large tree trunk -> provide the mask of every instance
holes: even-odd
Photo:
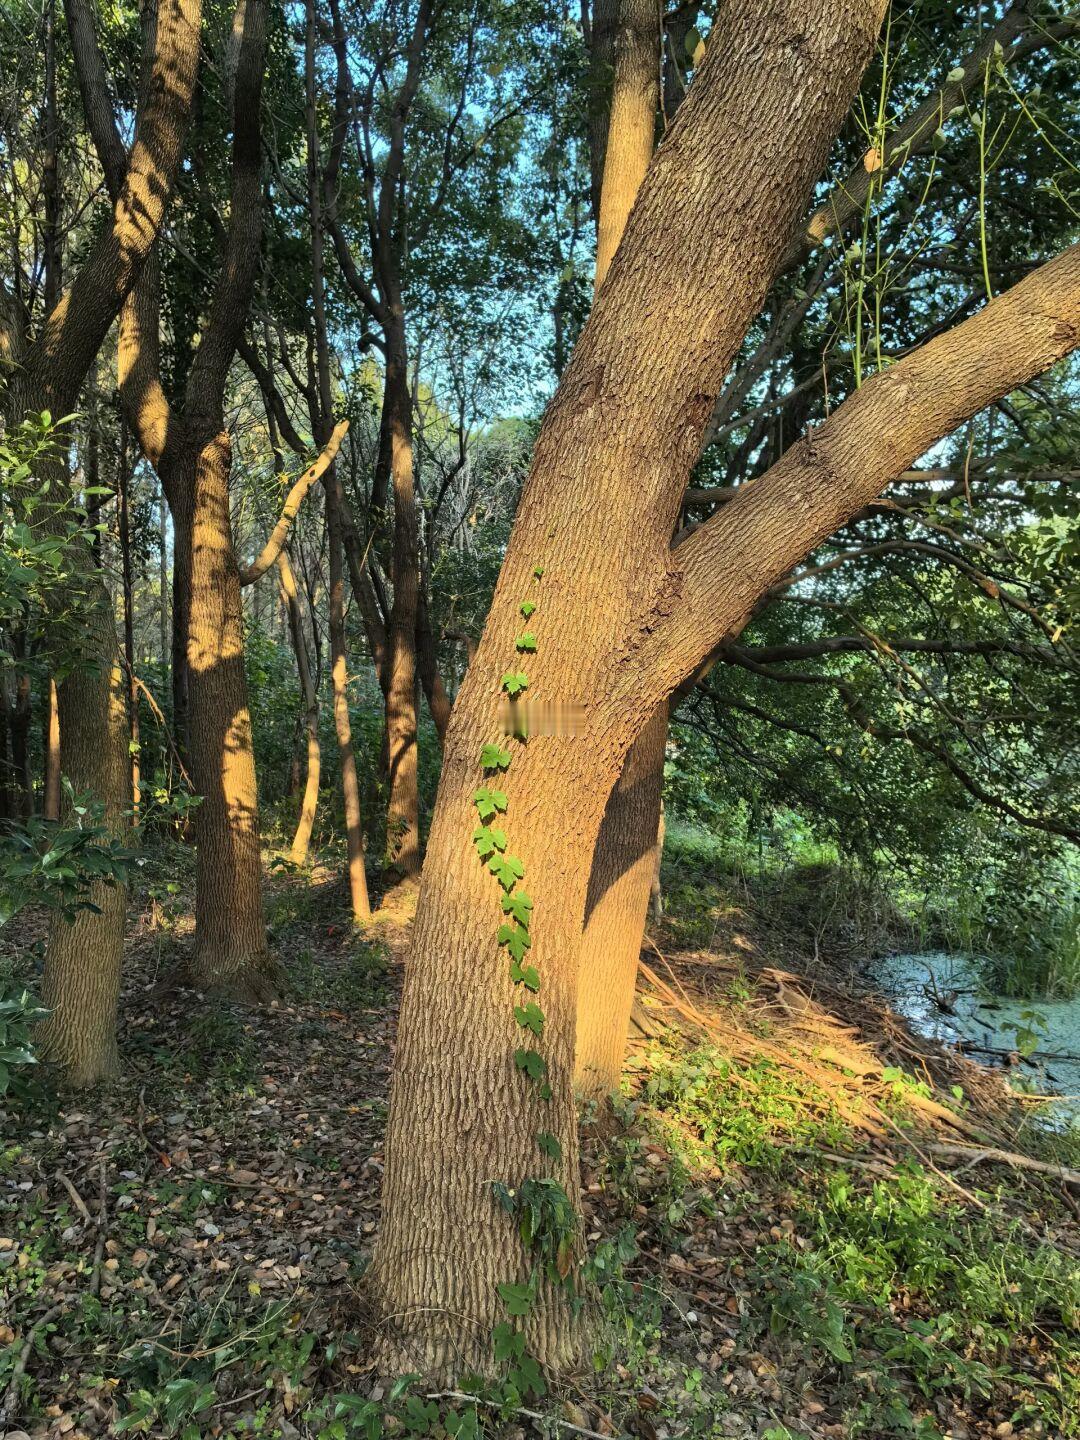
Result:
[[[162,462],[168,472],[166,491],[176,498],[173,513],[175,544],[174,566],[190,573],[187,663],[189,683],[191,777],[200,802],[195,814],[196,864],[196,936],[189,969],[194,984],[258,1002],[277,994],[277,967],[268,952],[261,898],[261,870],[256,779],[244,661],[241,589],[232,536],[229,497],[231,447],[228,435],[222,431],[200,442],[193,437],[171,445]]]
[[[574,1082],[584,1098],[600,1101],[619,1088],[646,916],[658,869],[664,760],[669,712],[665,701],[630,749],[623,771],[609,796],[593,857],[580,956]]]
[[[386,842],[386,868],[403,879],[415,878],[420,872],[419,801],[418,786],[416,637],[419,596],[419,542],[413,475],[412,415],[406,368],[404,317],[399,313],[389,328],[384,401],[387,411],[386,427],[389,437],[394,509],[393,564],[393,595],[389,631],[389,673],[386,697],[386,730],[389,778]]]
[[[383,1226],[372,1267],[372,1290],[385,1322],[383,1361],[422,1371],[491,1370],[490,1325],[503,1315],[495,1283],[521,1279],[530,1264],[490,1185],[551,1173],[576,1199],[576,1128],[572,1086],[578,959],[591,860],[606,805],[630,746],[666,695],[636,681],[679,602],[679,577],[669,549],[680,500],[713,401],[854,93],[880,23],[883,0],[831,1],[809,16],[801,3],[725,7],[718,35],[646,182],[594,310],[544,422],[484,635],[453,709],[403,1000],[387,1144]],[[512,1007],[524,999],[495,935],[501,918],[499,888],[473,850],[481,746],[499,738],[500,676],[528,672],[528,697],[579,711],[575,735],[534,733],[525,746],[512,740],[504,828],[534,904],[529,957],[539,972],[545,1023],[541,1049],[552,1094],[546,1103],[515,1067],[514,1050],[524,1044]],[[531,1351],[556,1369],[581,1352],[578,1323],[547,1289],[532,1307],[527,1325]],[[535,600],[536,653],[516,654],[521,604]],[[550,1165],[537,1146],[540,1131],[555,1136],[563,1159]]]

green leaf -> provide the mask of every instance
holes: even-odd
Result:
[[[488,869],[498,880],[504,890],[510,891],[525,872],[523,862],[514,855],[493,855],[488,862]]]
[[[520,606],[520,612],[523,618],[527,619],[536,611],[536,604],[530,601],[525,601]]]
[[[534,993],[538,992],[540,988],[540,976],[538,970],[532,966],[522,966],[517,960],[511,962],[511,977],[514,983],[522,984]]]
[[[533,574],[534,578],[538,580],[542,578],[544,573],[544,568],[541,564],[534,567]]]
[[[493,1329],[492,1336],[495,1359],[499,1363],[518,1358],[524,1353],[525,1337],[523,1331],[516,1329],[507,1322],[502,1322]]]
[[[535,652],[537,648],[537,642],[534,632],[524,632],[515,637],[515,647],[518,651],[531,652]]]
[[[473,840],[479,855],[483,859],[495,852],[506,850],[507,838],[505,831],[485,825],[480,825],[473,832]]]
[[[527,893],[519,891],[501,896],[501,904],[503,912],[509,915],[520,925],[527,929],[531,921],[531,912],[533,908],[533,901]]]
[[[496,744],[486,744],[482,747],[481,756],[481,765],[486,770],[496,769],[505,770],[509,767],[512,758],[509,751]]]
[[[534,1358],[528,1355],[523,1355],[518,1364],[511,1372],[510,1377],[511,1381],[525,1397],[531,1394],[541,1398],[546,1392],[547,1387],[538,1363]]]
[[[513,1284],[501,1281],[497,1286],[498,1293],[506,1306],[508,1313],[513,1316],[524,1316],[528,1314],[534,1299],[534,1290],[532,1284]]]
[[[534,1081],[542,1081],[547,1075],[547,1063],[543,1056],[531,1049],[520,1048],[514,1051],[514,1060],[516,1067]]]
[[[523,1028],[527,1029],[538,1038],[542,1036],[544,1025],[544,1011],[534,1002],[530,1001],[524,1006],[514,1006],[514,1013],[518,1024]]]
[[[506,813],[508,802],[505,792],[484,786],[477,789],[474,795],[474,803],[479,813],[481,820],[486,822],[497,813]]]
[[[563,1153],[560,1141],[551,1132],[541,1131],[536,1137],[538,1146],[545,1155],[555,1162],[561,1161]]]
[[[501,681],[502,687],[512,698],[528,688],[528,679],[524,672],[508,672],[504,674]]]
[[[527,931],[508,924],[504,924],[499,927],[497,935],[498,943],[508,947],[515,962],[520,962],[531,943],[529,936]]]

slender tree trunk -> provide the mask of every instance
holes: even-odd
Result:
[[[614,47],[614,71],[597,232],[595,288],[599,289],[622,235],[627,218],[653,154],[659,98],[661,10],[658,0],[620,0]]]
[[[118,481],[119,533],[122,568],[123,623],[131,777],[131,791],[133,811],[137,818],[141,800],[140,779],[140,749],[139,698],[135,672],[132,559],[131,555],[129,501],[130,478],[128,464],[127,428],[122,421]]]
[[[328,615],[335,727],[337,735],[346,830],[348,872],[352,917],[360,924],[371,919],[365,865],[359,787],[352,744],[347,681],[347,646],[345,630],[343,513],[344,503],[336,467],[331,465],[323,481],[328,547],[329,588]],[[309,0],[306,13],[305,80],[309,199],[312,240],[312,290],[318,403],[312,406],[313,429],[324,446],[330,435],[332,407],[331,362],[326,318],[323,255],[323,233],[315,86],[315,49],[316,21],[314,0]]]
[[[586,906],[579,975],[574,1083],[585,1098],[599,1101],[619,1088],[645,922],[657,871],[664,759],[669,711],[664,702],[630,750],[623,771],[609,796],[593,857]]]
[[[0,822],[7,822],[14,817],[14,807],[12,801],[11,772],[8,743],[8,708],[6,688],[2,674],[0,674]]]
[[[329,575],[328,624],[330,642],[335,726],[338,742],[346,827],[349,884],[351,908],[354,921],[361,923],[371,920],[371,912],[366,879],[359,787],[351,736],[347,680],[347,649],[345,636],[343,554],[340,519],[331,481],[325,488]]]
[[[285,605],[291,638],[296,659],[304,710],[303,732],[306,737],[306,776],[298,821],[289,855],[295,864],[301,865],[307,862],[318,800],[321,764],[318,696],[312,679],[304,637],[302,616],[295,578],[287,552],[283,547],[277,559],[282,596]]]
[[[185,539],[181,541],[179,525],[173,512],[173,529],[172,619],[170,657],[173,733],[181,760],[186,766],[190,755],[191,728],[190,723],[190,680],[188,654],[191,596],[191,549],[188,523],[185,530]]]
[[[426,577],[421,573],[418,600],[417,642],[417,662],[424,693],[440,743],[444,743],[452,706],[452,702],[447,692],[439,671],[435,637],[431,625],[427,594]]]
[[[229,496],[232,445],[226,432],[200,440],[192,435],[171,445],[162,463],[169,471],[165,489],[174,497],[174,572],[190,574],[190,605],[187,628],[190,725],[189,752],[192,781],[201,800],[195,814],[196,862],[196,936],[189,970],[194,984],[256,1002],[276,996],[279,972],[268,951],[261,897],[261,868],[256,781],[244,660],[241,588],[232,537]]]
[[[158,515],[160,542],[159,567],[159,585],[160,599],[159,622],[159,643],[161,664],[165,665],[170,654],[169,635],[169,606],[168,599],[169,589],[167,544],[168,526],[167,502],[163,491],[160,492],[158,506]]]
[[[58,692],[55,679],[50,677],[47,685],[43,740],[44,762],[44,781],[43,814],[46,819],[59,821],[61,809],[61,746]]]
[[[10,729],[12,762],[19,794],[18,808],[20,817],[25,820],[34,815],[34,787],[30,753],[30,731],[32,708],[32,697],[30,677],[28,673],[22,672],[16,674],[14,702],[11,715]]]
[[[394,590],[389,631],[389,676],[386,700],[386,729],[389,777],[386,848],[387,869],[406,880],[420,873],[419,798],[418,792],[416,635],[419,599],[419,544],[413,474],[412,416],[407,374],[403,315],[398,311],[393,325],[389,326],[384,403],[387,408],[394,504],[393,575]]]

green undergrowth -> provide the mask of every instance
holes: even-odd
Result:
[[[1026,1190],[1016,1177],[985,1191],[966,1173],[963,1195],[901,1142],[891,1150],[861,1146],[823,1095],[807,1089],[797,1075],[766,1064],[738,1066],[708,1046],[683,1053],[671,1042],[651,1048],[634,1099],[623,1102],[620,1133],[597,1155],[601,1203],[610,1228],[622,1217],[636,1224],[638,1256],[607,1291],[608,1345],[600,1359],[655,1395],[669,1434],[715,1440],[774,1432],[776,1436],[921,1437],[1012,1435],[1062,1437],[1080,1434],[1080,1278],[1073,1215],[1043,1187]],[[904,1120],[904,1083],[897,1081],[896,1116]],[[1071,1250],[1054,1242],[1072,1233]]]

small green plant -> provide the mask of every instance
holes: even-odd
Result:
[[[29,1089],[28,1071],[38,1063],[33,1041],[33,1028],[49,1014],[24,987],[23,989],[0,992],[0,1097],[10,1095],[17,1099],[25,1099]]]

